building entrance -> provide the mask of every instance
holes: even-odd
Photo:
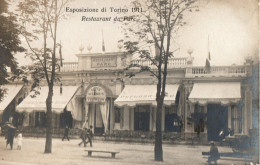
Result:
[[[220,131],[223,130],[227,130],[228,124],[228,108],[227,106],[223,106],[219,104],[208,104],[207,107],[207,125],[208,137],[208,141],[220,141],[221,139],[219,135]]]
[[[100,106],[99,104],[90,104],[90,109],[92,109],[92,111],[94,114],[94,127],[93,125],[94,129],[95,135],[102,135],[104,132],[104,126],[103,122],[102,117]]]
[[[149,131],[150,117],[150,111],[149,107],[151,106],[138,106],[135,108],[134,115],[134,130],[136,130]]]

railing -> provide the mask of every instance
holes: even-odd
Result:
[[[170,58],[168,61],[168,68],[185,68],[187,64],[186,59],[187,58]],[[141,59],[143,60],[133,60],[132,59],[131,64],[136,64],[142,66],[150,66],[151,68],[155,68],[155,67],[150,60],[145,60]]]
[[[189,66],[187,64],[186,58],[172,58],[170,59],[169,60],[168,67],[169,69],[174,68],[186,68],[186,73],[185,77],[203,77],[222,76],[226,77],[239,76],[246,76],[246,67],[244,66],[218,66],[211,66],[209,74],[206,70],[204,66],[199,67],[193,66],[195,67]],[[69,72],[78,71],[78,63],[76,62],[64,62],[62,68],[61,66],[60,72]],[[151,64],[151,60],[132,60],[131,63],[134,64],[145,66],[150,66],[151,68],[155,68],[155,66]]]
[[[246,70],[245,66],[213,66],[210,68],[210,72],[207,72],[205,69],[205,67],[192,67],[186,68],[186,77],[204,77],[221,76],[226,76],[230,77],[235,76],[246,76]]]
[[[78,62],[64,62],[62,67],[60,68],[60,72],[67,72],[78,71]]]
[[[185,68],[187,65],[186,58],[172,58],[168,60],[168,68]],[[78,63],[76,62],[64,62],[62,67],[60,68],[60,72],[71,72],[80,70],[78,68]],[[151,68],[155,68],[155,66],[151,64],[151,61],[149,60],[133,60],[132,59],[131,64],[135,64],[145,66],[150,66]]]

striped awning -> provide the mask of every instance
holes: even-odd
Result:
[[[17,95],[21,89],[22,89],[23,85],[4,85],[0,87],[2,88],[0,89],[3,89],[7,92],[3,95],[5,96],[3,97],[1,102],[0,103],[0,112],[4,110],[12,101]]]
[[[122,92],[119,96],[115,101],[115,105],[120,107],[123,106],[130,106],[132,107],[137,105],[138,104],[151,104],[155,106],[157,105],[156,98],[157,85],[126,85]],[[166,85],[166,95],[164,99],[164,104],[166,105],[170,105],[175,104],[176,95],[179,87],[179,84],[175,84],[177,85]]]
[[[189,96],[189,100],[193,103],[198,103],[204,105],[208,103],[220,103],[225,105],[231,103],[237,103],[241,98],[241,87],[240,82],[215,82],[213,83],[195,83],[193,86],[193,88]]]
[[[46,112],[46,100],[48,93],[48,87],[46,86],[39,88],[39,94],[32,97],[34,94],[34,92],[32,92],[17,106],[16,110],[19,112],[23,112],[42,111]],[[58,86],[54,86],[53,89],[52,107],[52,111],[58,113],[62,113],[65,108],[75,94],[79,88],[78,86],[63,86],[62,89],[62,93],[60,93],[60,87]]]

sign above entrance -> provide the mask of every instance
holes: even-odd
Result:
[[[104,103],[106,98],[106,94],[103,88],[102,88],[98,86],[94,86],[90,88],[89,89],[87,92],[86,100],[87,102],[98,103]]]
[[[115,56],[111,57],[91,57],[91,68],[101,68],[112,67],[116,67],[117,65],[117,57]]]

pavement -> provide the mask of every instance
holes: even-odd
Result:
[[[196,165],[207,164],[207,156],[203,156],[201,153],[209,151],[209,146],[201,145],[190,145],[168,144],[163,144],[163,154],[164,162],[154,162],[154,144],[148,143],[135,143],[103,141],[94,140],[92,149],[111,150],[119,151],[120,153],[116,155],[115,159],[111,158],[111,154],[105,153],[92,153],[92,157],[88,157],[85,150],[90,148],[88,145],[86,148],[77,146],[81,139],[72,139],[69,141],[63,141],[60,139],[52,139],[52,154],[44,154],[45,138],[33,138],[27,137],[23,138],[22,150],[17,150],[17,141],[14,142],[14,149],[6,148],[5,144],[6,144],[4,137],[0,137],[0,164],[3,165],[86,165],[84,164],[91,165],[131,165],[140,164],[172,165],[178,165],[182,164],[191,165]],[[224,158],[218,161],[218,164],[229,165],[244,165],[245,163],[244,159]],[[231,148],[222,146],[218,146],[219,152],[232,152]]]

